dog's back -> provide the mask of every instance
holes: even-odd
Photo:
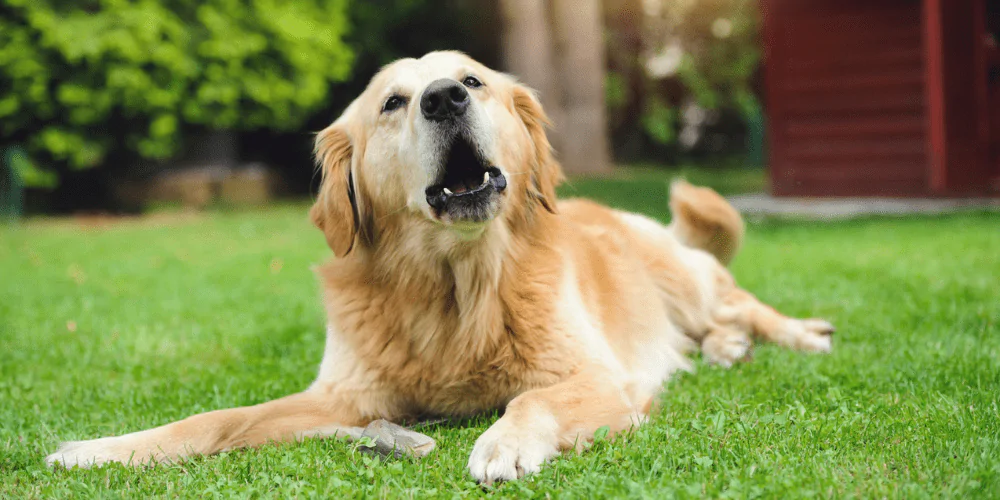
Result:
[[[559,204],[560,211],[579,225],[590,226],[620,227],[621,219],[614,217],[616,213],[624,217],[627,225],[640,229],[642,233],[666,236],[668,230],[674,239],[688,247],[703,250],[714,256],[721,264],[726,265],[733,259],[741,246],[744,233],[744,223],[739,213],[721,196],[710,188],[694,186],[683,180],[677,180],[671,184],[669,204],[673,218],[667,227],[647,217],[613,210],[588,200],[580,199],[563,200]]]

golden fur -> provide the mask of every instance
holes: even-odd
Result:
[[[469,461],[470,473],[479,481],[511,480],[534,471],[561,451],[583,444],[602,425],[617,433],[643,421],[668,375],[691,365],[684,355],[699,344],[707,360],[727,367],[748,355],[752,337],[804,350],[829,351],[832,327],[824,321],[788,319],[737,287],[724,265],[736,254],[744,232],[739,214],[715,192],[677,181],[670,192],[674,221],[669,227],[642,216],[615,211],[585,200],[556,201],[555,188],[563,177],[545,135],[547,119],[533,94],[510,77],[490,70],[459,53],[445,52],[393,63],[377,75],[364,93],[315,142],[324,180],[310,219],[323,231],[336,257],[318,269],[328,319],[326,348],[317,380],[303,393],[255,406],[210,412],[157,428],[117,437],[64,444],[48,461],[84,465],[113,461],[145,464],[263,443],[340,434],[357,435],[359,427],[376,418],[397,420],[435,415],[464,416],[502,408],[505,415],[475,442]],[[392,114],[378,111],[389,90],[416,96],[435,78],[461,79],[472,73],[486,85],[469,91],[482,146],[509,181],[492,220],[474,224],[435,215],[417,194],[432,180],[427,126],[413,108]]]

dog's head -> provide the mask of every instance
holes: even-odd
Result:
[[[314,223],[323,230],[337,257],[350,253],[359,232],[378,232],[380,222],[392,217],[426,222],[434,230],[454,232],[465,238],[478,238],[489,224],[508,215],[529,213],[539,206],[553,213],[555,209],[555,188],[563,174],[553,158],[545,132],[547,118],[533,93],[509,76],[489,69],[459,52],[433,52],[419,59],[403,59],[384,68],[335,122],[317,135],[315,153],[323,175],[321,190],[310,215]]]

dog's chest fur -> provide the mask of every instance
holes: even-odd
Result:
[[[327,291],[326,304],[331,323],[336,325],[342,340],[368,373],[368,380],[392,401],[383,412],[397,413],[386,417],[429,415],[468,415],[503,407],[515,396],[531,388],[549,386],[567,377],[578,368],[572,364],[574,347],[554,319],[554,298],[551,293],[559,276],[536,265],[530,273],[512,264],[491,276],[487,267],[475,265],[465,270],[458,264],[442,275],[451,279],[435,280],[430,277],[387,283],[377,283],[344,266],[333,263],[319,269]]]

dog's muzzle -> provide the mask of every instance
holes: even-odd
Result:
[[[500,194],[507,188],[507,181],[500,169],[489,161],[475,142],[476,137],[469,122],[471,99],[465,87],[459,82],[449,79],[441,79],[433,82],[425,89],[420,99],[421,114],[429,123],[439,137],[439,143],[443,145],[438,177],[433,185],[426,188],[425,193],[427,202],[439,219],[446,222],[483,222],[493,218],[500,206]]]

